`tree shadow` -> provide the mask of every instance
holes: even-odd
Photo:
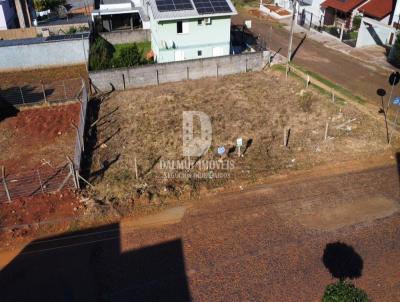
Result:
[[[25,248],[16,258],[0,271],[1,302],[14,301],[116,301],[169,301],[173,302],[186,301],[191,301],[185,268],[182,241],[178,239],[155,245],[127,251],[121,250],[121,242],[120,229],[118,223],[105,226],[56,236],[34,241]]]
[[[99,169],[95,171],[90,174],[90,181],[94,181],[101,177],[101,180],[104,176],[104,173],[115,163],[118,161],[121,155],[122,154],[117,154],[114,159],[110,160],[106,160],[102,163],[102,167]]]
[[[332,276],[341,280],[345,280],[347,278],[352,279],[361,277],[362,273],[363,265],[363,261],[360,255],[355,251],[353,247],[341,242],[336,242],[334,243],[330,243],[326,245],[322,259],[325,266],[328,269]]]

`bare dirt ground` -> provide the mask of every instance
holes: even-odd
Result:
[[[9,117],[0,122],[0,144],[1,148],[0,159],[0,166],[4,166],[7,173],[16,173],[39,168],[47,165],[55,168],[67,162],[66,156],[73,156],[76,132],[71,124],[79,122],[79,113],[80,107],[78,103],[72,104],[65,104],[48,107],[44,107],[21,110],[16,117]]]
[[[303,91],[304,83],[291,79],[286,81],[284,75],[278,71],[270,70],[266,72],[250,73],[225,77],[217,80],[211,78],[183,83],[169,84],[115,93],[101,105],[97,134],[98,143],[95,149],[92,171],[95,176],[91,179],[96,185],[97,192],[107,199],[117,198],[121,201],[130,201],[137,198],[138,192],[148,194],[150,198],[162,199],[167,195],[197,191],[204,187],[208,188],[228,186],[230,181],[254,182],[261,178],[285,171],[301,170],[325,163],[355,159],[360,157],[367,158],[383,153],[391,154],[385,142],[384,128],[379,116],[377,120],[361,112],[352,104],[341,102],[332,103],[329,98],[315,90]],[[211,117],[213,130],[213,143],[204,159],[217,159],[216,150],[218,146],[225,146],[226,150],[233,148],[236,138],[241,137],[250,144],[243,157],[237,158],[236,151],[229,154],[226,158],[235,161],[235,169],[230,172],[229,179],[206,179],[201,181],[164,179],[158,165],[158,159],[182,159],[182,112],[186,110],[203,111]],[[283,127],[291,128],[289,148],[283,148]],[[135,156],[138,166],[139,181],[135,179],[134,164]],[[328,139],[324,140],[326,124],[329,120]]]
[[[4,203],[0,204],[0,241],[4,248],[15,246],[38,237],[45,233],[64,230],[68,230],[70,225],[74,223],[74,218],[82,214],[84,208],[73,191],[65,190],[61,191],[61,192],[16,199],[11,203]]]
[[[88,301],[148,301],[152,300],[175,301],[320,301],[325,287],[335,280],[324,265],[322,257],[327,244],[340,241],[353,247],[362,259],[361,277],[354,279],[355,284],[365,290],[373,301],[399,301],[400,291],[398,258],[400,254],[399,229],[399,178],[397,164],[391,159],[389,166],[369,167],[368,162],[348,162],[343,169],[336,165],[321,169],[315,168],[302,176],[287,176],[283,179],[262,185],[247,187],[243,191],[207,196],[185,210],[181,207],[141,222],[144,226],[137,228],[135,222],[126,221],[81,232],[45,238],[15,251],[0,254],[0,262],[3,266],[0,272],[0,284],[2,288],[2,301],[41,300],[45,296],[48,300],[61,301],[67,297]],[[333,216],[320,217],[322,209]],[[337,209],[342,209],[342,217],[336,217]],[[360,171],[351,171],[361,166],[365,168]],[[312,216],[313,225],[307,224]],[[371,216],[370,211],[379,214]],[[336,172],[332,177],[330,170]]]
[[[72,66],[67,66],[56,68],[39,69],[11,72],[4,72],[0,73],[0,81],[1,85],[0,88],[3,88],[15,86],[36,85],[43,83],[47,83],[77,78],[82,77],[86,80],[88,76],[85,65],[74,65]]]

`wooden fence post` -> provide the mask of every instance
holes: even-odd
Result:
[[[67,95],[65,81],[63,81],[63,85],[64,91],[65,101],[67,99]]]
[[[5,176],[4,166],[2,166],[1,172],[3,185],[7,196],[8,201],[11,202],[11,200],[10,193],[9,193],[6,181]]]
[[[23,104],[25,104],[25,102],[23,94],[21,87],[19,87],[20,92]]]
[[[327,120],[325,130],[324,140],[326,141],[328,137],[329,124],[329,120],[328,122]]]
[[[49,103],[48,102],[44,86],[43,82],[41,85],[42,89],[42,91],[44,98],[45,103]]]
[[[43,184],[41,178],[39,170],[38,169],[36,170],[38,177],[40,186],[42,193],[43,195],[44,193]]]

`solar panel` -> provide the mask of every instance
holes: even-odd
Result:
[[[174,11],[186,10],[190,10],[194,8],[193,7],[190,1],[191,0],[156,0],[157,9],[161,12]]]
[[[194,3],[197,10],[199,14],[204,14],[221,13],[225,13],[232,12],[231,8],[225,0],[193,0]]]

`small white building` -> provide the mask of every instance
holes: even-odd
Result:
[[[395,40],[397,29],[399,15],[395,13],[400,9],[400,0],[395,6],[392,0],[370,0],[359,8],[359,12],[363,14],[357,40],[356,47],[360,47],[373,45],[388,46],[392,45]]]
[[[120,30],[128,29],[132,30],[137,28],[148,29],[150,28],[150,22],[147,11],[148,10],[147,5],[145,6],[143,2],[145,0],[95,0],[95,8],[92,12],[92,20],[97,28],[100,32],[104,31],[109,32]]]

